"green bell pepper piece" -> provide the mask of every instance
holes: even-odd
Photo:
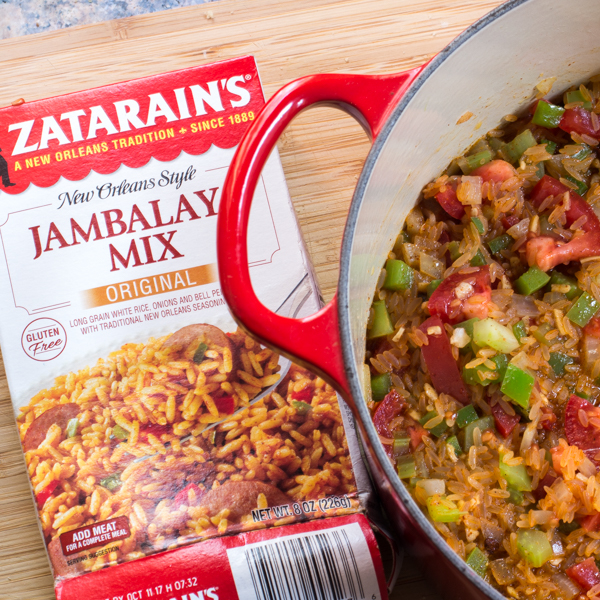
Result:
[[[66,437],[68,438],[72,438],[76,436],[79,425],[79,421],[78,418],[74,418],[70,420],[69,420],[67,424],[66,431]]]
[[[517,548],[520,555],[534,567],[540,567],[546,563],[553,555],[552,548],[544,532],[532,529],[528,530],[522,529],[517,532]]]
[[[539,343],[544,345],[551,346],[555,341],[546,339],[546,334],[553,328],[547,323],[543,323],[539,325],[535,331],[532,331],[532,335]]]
[[[441,420],[443,421],[431,429],[427,429],[430,433],[436,437],[440,437],[448,428],[448,426],[445,420]],[[435,411],[430,411],[423,417],[419,421],[420,424],[424,426],[432,419],[438,416],[438,413]]]
[[[578,102],[583,102],[583,107],[587,110],[592,110],[592,105],[591,101],[585,99],[581,91],[578,90],[571,91],[565,92],[564,99],[565,104],[568,104]]]
[[[565,178],[572,183],[577,186],[576,192],[581,196],[585,195],[589,188],[585,182],[577,179],[570,175],[566,175]]]
[[[390,390],[392,384],[391,379],[391,375],[388,373],[385,373],[377,375],[371,377],[371,385],[372,399],[377,402],[383,400]]]
[[[456,505],[442,496],[436,494],[427,498],[426,501],[429,514],[433,521],[438,522],[456,522],[460,520],[465,513],[460,511]]]
[[[456,456],[459,456],[463,454],[462,448],[456,436],[451,436],[446,440],[446,444],[452,447],[454,450]]]
[[[561,520],[559,524],[558,529],[562,534],[567,535],[580,528],[580,526],[578,522],[574,520],[572,522],[568,523],[562,520]]]
[[[385,266],[386,272],[386,277],[383,284],[383,288],[394,291],[405,290],[412,287],[414,280],[414,274],[413,269],[404,262],[400,260],[388,259]]]
[[[541,139],[540,142],[546,145],[546,150],[549,154],[553,155],[555,152],[557,147],[557,143],[555,142],[550,141],[546,139]]]
[[[502,250],[506,250],[512,246],[514,242],[513,238],[509,234],[504,234],[493,239],[488,242],[488,246],[492,254],[499,254]]]
[[[522,338],[527,336],[527,329],[525,323],[521,320],[513,326],[513,332],[518,341],[520,342]]]
[[[455,422],[457,426],[461,429],[465,427],[469,424],[479,419],[479,417],[473,405],[467,405],[457,411],[457,414]]]
[[[122,485],[122,481],[120,479],[120,473],[115,473],[100,480],[100,485],[109,490],[113,491]]]
[[[372,339],[391,334],[394,330],[393,325],[385,304],[385,300],[378,300],[373,303],[373,318],[371,327],[368,332],[368,339]]]
[[[292,406],[296,409],[297,414],[303,416],[309,413],[312,409],[312,405],[302,401],[293,400],[292,402]]]
[[[483,578],[487,570],[489,560],[486,554],[476,546],[469,554],[466,560],[466,564],[474,570],[479,576]]]
[[[480,248],[479,248],[477,252],[474,257],[470,260],[470,265],[473,266],[483,266],[487,264],[484,256],[483,253]]]
[[[393,446],[393,456],[397,458],[404,455],[408,454],[410,450],[410,441],[411,441],[410,437],[394,437]]]
[[[505,353],[509,353],[518,348],[519,343],[511,329],[503,325],[497,321],[491,318],[486,318],[474,324],[473,331],[473,341],[480,346],[488,346],[499,352]]]
[[[129,435],[130,435],[129,432],[119,425],[115,425],[112,430],[112,434],[115,438],[119,439],[124,440],[128,439]]]
[[[529,409],[529,399],[535,383],[535,377],[530,373],[520,368],[513,363],[509,363],[501,387],[501,392],[506,395],[519,405],[525,409]]]
[[[495,427],[493,416],[489,415],[489,416],[484,417],[470,423],[465,427],[461,433],[463,438],[462,443],[465,452],[466,454],[474,443],[474,439],[473,434],[475,429],[478,428],[481,433],[490,429],[494,429]]]
[[[519,491],[514,489],[509,486],[507,490],[510,494],[510,495],[507,501],[517,506],[521,506],[524,501],[524,497],[523,493]]]
[[[508,364],[508,357],[504,354],[499,354],[489,359],[497,365],[494,371],[498,376],[493,379],[486,378],[482,379],[479,375],[479,373],[488,372],[492,370],[483,364],[473,368],[463,368],[462,376],[464,381],[469,385],[481,385],[485,387],[493,383],[497,383],[503,380]]]
[[[560,352],[551,352],[550,355],[549,364],[553,370],[556,375],[560,376],[564,375],[565,371],[565,366],[574,362],[573,358],[567,355]]]
[[[549,283],[549,291],[551,291],[551,285],[569,285],[570,287],[569,291],[565,294],[568,300],[572,300],[581,294],[582,290],[579,288],[577,280],[574,278],[563,274],[557,271],[552,271],[551,276]]]
[[[578,326],[583,327],[593,318],[600,308],[600,304],[589,292],[584,292],[567,313],[567,317]]]
[[[517,292],[523,295],[530,295],[542,288],[550,281],[550,276],[535,266],[532,267],[515,281],[515,288]]]
[[[397,470],[399,478],[404,479],[409,479],[416,476],[416,466],[415,461],[412,455],[408,455],[406,456],[400,456],[397,460]]]
[[[459,251],[460,244],[458,241],[454,240],[455,241],[451,241],[448,245],[448,250],[450,254],[451,259],[453,262],[457,260],[461,255],[460,250]]]
[[[507,143],[500,152],[502,153],[508,162],[516,164],[527,149],[538,144],[532,133],[528,128],[515,137],[512,141]]]
[[[532,119],[532,123],[539,126],[552,129],[558,127],[559,124],[565,111],[562,107],[551,104],[543,100],[539,101]]]
[[[480,234],[484,236],[486,229],[483,224],[483,223],[479,217],[471,217],[471,220]]]
[[[201,343],[200,343],[195,352],[193,357],[193,361],[195,364],[199,364],[203,361],[204,357],[205,354],[208,349],[208,345],[203,342]]]
[[[512,466],[506,464],[503,459],[504,454],[500,454],[499,467],[501,476],[506,480],[509,486],[518,491],[523,492],[532,491],[532,486],[531,479],[527,472],[525,465],[523,464]]]

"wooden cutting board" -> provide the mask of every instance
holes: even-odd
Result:
[[[498,0],[222,0],[218,2],[37,35],[0,41],[0,107],[23,97],[27,101],[248,54],[256,56],[267,99],[283,84],[300,76],[323,72],[384,73],[401,71],[423,64],[469,25],[502,2]],[[329,108],[319,108],[303,113],[282,136],[279,147],[287,180],[301,226],[325,299],[331,298],[337,282],[339,248],[351,194],[370,145],[361,127],[348,116]],[[0,600],[52,600],[54,596],[50,571],[37,525],[12,411],[3,365],[0,357]],[[407,559],[392,597],[411,600],[436,597],[419,573],[411,559]]]

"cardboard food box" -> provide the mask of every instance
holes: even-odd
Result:
[[[184,600],[265,597],[296,597],[303,588],[324,598],[385,598],[381,564],[373,534],[363,514],[369,491],[348,409],[324,381],[260,345],[236,328],[221,295],[216,264],[216,224],[222,185],[237,144],[265,102],[254,58],[246,57],[1,109],[0,208],[0,340],[19,431],[42,532],[55,577],[57,598]],[[248,240],[253,283],[264,304],[286,316],[301,316],[319,309],[319,296],[294,215],[278,155],[275,151],[266,165],[253,203]],[[330,597],[313,590],[332,588]]]

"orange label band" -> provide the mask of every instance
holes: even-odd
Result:
[[[87,290],[82,292],[86,309],[119,303],[137,298],[152,296],[216,282],[218,279],[217,266],[214,262],[210,264],[154,275],[147,277],[129,280]]]

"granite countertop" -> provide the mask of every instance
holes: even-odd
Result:
[[[48,31],[78,25],[82,25],[192,5],[201,4],[213,0],[0,0],[0,39],[8,38]]]

